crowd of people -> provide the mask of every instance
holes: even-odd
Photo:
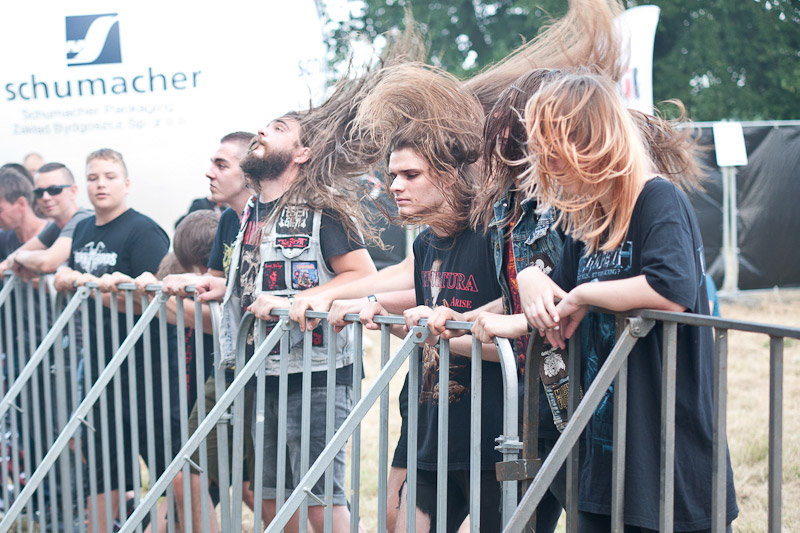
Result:
[[[85,174],[93,212],[76,205],[77,186],[70,170],[56,162],[44,163],[31,177],[8,165],[0,171],[0,270],[27,277],[53,271],[60,292],[94,281],[105,292],[115,293],[120,283],[160,284],[165,293],[186,298],[191,286],[202,302],[220,301],[223,315],[218,331],[221,360],[233,360],[238,324],[247,310],[274,327],[276,309],[287,309],[296,326],[289,343],[285,488],[294,489],[300,481],[303,333],[313,329],[310,461],[324,449],[329,343],[335,343],[335,422],[338,429],[353,406],[353,336],[343,316],[355,312],[370,329],[377,314],[403,314],[406,325],[392,331],[401,337],[425,317],[430,334],[419,350],[416,487],[416,528],[425,532],[436,526],[438,491],[447,490],[446,530],[455,532],[469,515],[469,443],[472,335],[482,344],[481,531],[501,531],[500,484],[495,473],[495,438],[502,433],[502,380],[494,336],[512,339],[521,384],[526,371],[541,374],[538,456],[546,458],[567,422],[566,390],[572,384],[587,390],[614,344],[614,317],[593,311],[592,306],[618,311],[645,308],[708,314],[702,242],[695,215],[683,191],[696,185],[700,174],[691,132],[663,119],[625,109],[615,89],[622,65],[613,23],[616,1],[576,0],[565,17],[496,65],[466,82],[418,61],[419,47],[411,30],[390,46],[376,67],[341,81],[323,105],[277,117],[256,133],[236,132],[223,136],[208,171],[210,201],[225,211],[199,210],[179,221],[171,253],[168,235],[147,216],[130,208],[125,200],[131,184],[122,154],[106,148],[88,155]],[[711,526],[713,338],[708,327],[678,327],[674,517],[676,531],[707,531]],[[627,459],[624,517],[627,531],[651,531],[659,528],[661,330],[659,326],[638,342],[629,360]],[[582,438],[578,531],[610,530],[614,392],[610,388]],[[263,449],[255,449],[255,388],[245,390],[244,501],[253,507],[251,480],[263,479],[262,521],[269,523],[276,514],[280,352],[267,356]],[[403,424],[389,473],[387,523],[390,531],[406,531],[408,376],[399,399]],[[376,217],[422,228],[407,258],[378,272],[366,247],[380,241]],[[536,531],[553,531],[566,503],[566,479],[562,469],[537,509]],[[344,448],[334,462],[333,531],[349,530]],[[98,475],[97,522],[90,531],[106,531],[106,497],[117,515],[117,466]],[[364,173],[382,175],[397,212],[364,209]],[[449,403],[447,487],[437,486],[439,402]],[[210,367],[191,386],[190,400],[212,409],[218,386]],[[200,531],[202,501],[214,503],[199,474],[191,473],[192,525]],[[581,326],[581,376],[568,376],[566,343]],[[439,338],[450,339],[450,382],[439,384]],[[208,438],[209,484],[219,483],[216,430]],[[324,507],[309,497],[309,523],[315,531],[323,530]],[[339,332],[331,339],[317,319],[305,318],[308,310],[325,311]],[[738,515],[729,461],[726,523]],[[174,481],[179,523],[183,521],[183,476]],[[450,331],[443,326],[451,318],[475,323],[471,331]],[[85,356],[92,376],[99,372],[96,342]],[[532,334],[546,337],[545,350],[528,354]],[[138,387],[161,379],[137,367]],[[197,404],[188,419],[190,433],[199,425]],[[161,455],[154,460],[157,475],[171,458]],[[254,475],[257,454],[263,457],[261,476]],[[106,362],[113,355],[110,337],[104,344]],[[124,320],[104,308],[104,321]],[[187,324],[193,324],[193,306],[186,305]],[[125,419],[125,429],[146,421]],[[322,498],[322,480],[311,491]],[[212,512],[210,531],[220,530]],[[203,341],[213,350],[208,328]],[[247,357],[256,349],[250,335]],[[146,441],[139,453],[148,460]]]

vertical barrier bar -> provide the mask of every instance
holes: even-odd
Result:
[[[99,517],[97,485],[97,465],[96,432],[94,418],[94,407],[88,411],[87,417],[88,423],[83,425],[89,430],[86,432],[88,461],[89,501],[90,514],[89,518],[93,531],[97,531],[99,527]],[[84,352],[84,386],[83,391],[85,395],[91,389],[93,380],[92,375],[91,346],[91,339],[89,313],[89,298],[82,303],[81,327]]]
[[[233,528],[238,531],[242,522],[242,491],[243,477],[242,473],[243,451],[243,431],[245,395],[245,390],[235,398],[233,405],[232,468],[231,476],[232,490],[232,515],[231,520]],[[235,377],[240,374],[245,365],[245,346],[240,347],[237,342],[235,358]]]
[[[448,486],[448,468],[449,424],[449,401],[445,401],[449,392],[450,347],[448,339],[442,339],[440,343],[439,380],[438,431],[438,444],[437,453],[438,457],[437,472],[437,494],[436,515],[437,519],[435,525],[437,533],[445,533],[447,526],[447,490],[442,490]],[[473,412],[475,411],[473,403]]]
[[[121,372],[116,372],[113,378],[113,383],[114,403],[113,401],[116,436],[115,441],[120,450],[124,450],[123,441],[124,443],[123,426],[123,406],[121,382],[122,379]],[[117,295],[113,292],[109,293],[110,325],[112,344],[112,353],[116,353],[119,348],[119,313]],[[125,460],[117,460],[119,512],[120,516],[125,516],[127,506],[126,483],[126,475],[125,477],[126,465]],[[138,462],[138,456],[131,455],[131,462]],[[133,393],[129,390],[129,394]]]
[[[728,330],[719,328],[716,330],[715,349],[715,360],[713,394],[714,417],[712,427],[712,523],[711,532],[716,533],[724,533],[726,526],[726,488],[727,468],[726,459],[727,455],[726,438],[727,380],[727,352]]]
[[[203,308],[201,302],[196,299],[198,293],[194,293],[194,319],[196,366],[196,404],[198,425],[205,417],[205,383],[207,379],[205,372],[205,345],[204,341],[205,331],[203,320]],[[201,492],[198,496],[201,501],[201,515],[202,533],[209,533],[210,513],[213,509],[209,510],[208,499],[206,495],[206,487],[208,487],[208,468],[207,439],[203,439],[199,448]],[[220,493],[225,492],[224,486],[220,486]]]
[[[290,356],[288,339],[285,334],[281,339],[280,344],[281,353],[280,358],[278,386],[278,419],[276,481],[276,500],[275,505],[276,509],[280,508],[283,504],[285,500],[286,456],[287,451],[286,446],[286,438],[288,395],[288,360]]]
[[[75,508],[77,512],[77,519],[80,533],[84,533],[86,528],[85,524],[86,518],[85,514],[86,500],[84,485],[84,472],[81,435],[86,433],[86,427],[81,427],[75,432],[74,441],[74,464],[76,493]],[[69,352],[70,360],[71,392],[72,400],[70,413],[74,411],[78,406],[81,400],[81,388],[80,377],[78,373],[78,367],[76,315],[73,315],[68,324]],[[86,307],[86,299],[81,304],[81,309]],[[79,364],[83,366],[83,355]],[[85,349],[82,345],[81,350]]]
[[[13,275],[2,273],[5,277],[3,283],[2,292],[0,292],[0,306],[2,306],[4,320],[2,332],[2,337],[0,337],[0,349],[5,348],[6,360],[6,367],[7,369],[13,356],[11,345],[12,334],[10,309],[11,303],[10,297],[11,291],[16,283],[16,279]],[[10,502],[9,483],[9,471],[7,467],[11,452],[8,445],[6,421],[9,417],[0,417],[0,455],[6,463],[6,467],[0,469],[0,490],[2,493],[3,502]],[[7,380],[4,372],[0,372],[0,390],[7,391],[10,384]],[[10,419],[15,417],[14,413],[11,413]]]
[[[54,389],[51,374],[55,375],[55,366],[50,363],[50,350],[44,356],[41,364],[43,379],[44,406],[45,424],[44,450],[48,450],[54,440],[53,424],[54,420],[54,412],[59,409],[53,402],[53,395]],[[52,321],[48,319],[49,304],[46,289],[46,276],[40,276],[38,286],[39,320],[40,334],[37,340],[37,346],[42,341],[49,331]],[[50,522],[55,528],[58,524],[58,500],[60,495],[63,501],[62,492],[57,480],[56,469],[51,469],[48,476],[49,490],[49,504],[51,515]],[[62,476],[58,476],[62,482],[69,482]],[[40,509],[40,515],[45,516],[45,509]],[[46,525],[44,518],[41,525]]]
[[[176,306],[176,328],[178,372],[178,393],[180,417],[180,442],[182,447],[188,439],[188,419],[187,378],[185,334],[185,316],[183,297],[175,296]],[[183,496],[182,500],[185,531],[193,531],[192,522],[191,472],[189,462],[187,461],[182,468],[182,480]],[[202,374],[198,374],[197,378],[198,390]],[[164,404],[168,405],[167,396],[164,400]],[[206,501],[205,496],[199,499]],[[202,332],[194,332],[201,336]],[[171,457],[171,452],[166,457]],[[170,515],[173,509],[169,509]]]
[[[361,425],[359,424],[352,437],[351,452],[351,496],[350,500],[351,514],[351,533],[358,533],[358,528],[360,520],[360,448]],[[359,322],[353,323],[354,333],[354,352],[353,375],[353,399],[354,405],[361,399],[363,342],[363,325]]]
[[[613,427],[612,482],[611,525],[614,531],[624,531],[625,471],[627,416],[627,399],[628,361],[626,357],[622,362],[618,373],[615,379],[613,396],[614,402]],[[616,341],[620,338],[625,328],[624,318],[618,316],[616,320]]]
[[[471,432],[470,443],[470,530],[474,533],[480,532],[480,497],[481,475],[481,429],[482,421],[481,417],[482,411],[482,344],[474,335],[472,339],[471,374],[471,408],[472,412],[470,428]]]
[[[303,334],[303,366],[302,389],[301,425],[301,477],[305,475],[309,469],[310,457],[310,437],[311,397],[312,363],[312,353],[313,337],[312,331],[306,330]],[[300,531],[304,533],[307,531],[308,515],[308,498],[304,498],[300,510],[299,523]]]
[[[578,499],[580,464],[580,445],[581,439],[577,439],[576,443],[569,453],[566,464],[566,533],[578,533]],[[569,352],[568,371],[570,381],[568,391],[568,420],[573,421],[573,415],[578,406],[582,381],[581,376],[581,326],[578,327],[569,342]]]
[[[23,344],[22,337],[19,333],[22,329],[21,288],[21,283],[16,283],[13,287],[13,299],[16,322],[16,329],[17,351],[13,347],[13,331],[9,315],[8,322],[7,359],[8,367],[8,381],[9,385],[13,384],[15,377],[15,367],[17,362],[22,363],[21,358]],[[20,470],[21,466],[19,461],[20,453],[20,439],[12,437],[12,460],[14,491],[14,501],[19,496],[21,484]],[[27,433],[23,407],[21,418],[16,412],[11,414],[11,429],[13,435],[23,435]],[[26,513],[30,516],[32,507],[29,503],[26,507]],[[22,524],[20,520],[17,524],[17,531],[22,532]],[[24,406],[26,401],[25,395],[21,394],[21,400]],[[25,448],[24,441],[21,447]]]
[[[328,346],[328,360],[326,394],[326,421],[325,444],[329,443],[333,436],[335,429],[336,374],[336,334],[333,326],[329,321],[325,321],[325,330]],[[333,519],[333,497],[334,467],[335,461],[331,461],[325,471],[324,486],[324,499],[325,503],[324,520],[324,529],[325,533],[329,533],[332,531]]]
[[[157,471],[156,464],[156,450],[154,420],[154,409],[153,386],[144,386],[145,398],[146,441],[148,458],[148,462],[147,466],[151,481],[154,477],[154,473]],[[143,376],[153,376],[152,359],[152,345],[151,326],[149,321],[145,327],[142,337],[143,343]],[[150,523],[154,532],[158,533],[159,529],[158,524],[158,515],[156,505],[150,510]],[[142,309],[146,308],[149,304],[149,297],[146,291],[142,296]]]
[[[220,523],[221,531],[233,531],[231,522],[232,512],[230,493],[231,482],[229,468],[229,457],[228,434],[231,416],[230,411],[216,423],[217,442],[217,458],[220,493],[220,500],[221,518]],[[221,353],[218,330],[219,304],[211,301],[209,305],[213,322],[212,333],[214,341],[215,406],[226,390],[227,372],[221,365]],[[198,428],[204,417],[198,416]],[[207,484],[203,484],[204,491]]]
[[[35,370],[31,377],[31,397],[32,411],[26,410],[26,417],[29,417],[33,427],[34,449],[34,460],[30,470],[26,469],[26,476],[30,476],[36,465],[40,464],[43,454],[43,442],[41,413],[43,413],[41,402],[39,379],[40,372],[43,378],[47,370],[44,365],[45,359],[40,366]],[[26,362],[35,351],[38,343],[36,333],[36,318],[35,309],[36,303],[32,281],[25,283],[26,291],[25,305],[27,310],[28,352],[24,352]],[[45,487],[43,484],[37,492],[37,498],[39,521],[42,527],[47,527],[47,516],[45,502]],[[33,517],[29,517],[29,530],[32,530]]]
[[[134,497],[134,507],[138,506],[141,500],[141,480],[140,463],[138,459],[140,455],[139,442],[138,401],[129,401],[131,447],[133,460],[132,467],[132,477]],[[125,290],[125,313],[126,337],[130,336],[134,323],[134,314],[133,295],[132,290]],[[128,371],[128,387],[129,391],[133,391],[137,390],[137,368],[135,352],[128,355],[127,365]],[[138,533],[142,532],[141,524],[137,529]],[[157,526],[153,527],[157,530]]]
[[[407,477],[406,489],[407,499],[407,531],[416,532],[416,496],[417,474],[418,420],[419,394],[419,387],[422,344],[418,343],[409,358],[409,377],[408,424]],[[416,335],[424,340],[423,333],[419,332]]]
[[[389,391],[388,389],[380,395],[379,422],[379,447],[378,451],[379,455],[378,466],[378,494],[388,494],[388,481],[387,477],[388,463],[388,425]],[[387,324],[380,324],[381,332],[380,359],[381,369],[385,366],[389,358],[390,344],[390,326]],[[387,499],[378,497],[378,532],[382,533],[386,532],[387,524]]]
[[[171,396],[169,390],[170,377],[169,372],[169,356],[167,329],[167,319],[166,300],[162,300],[158,314],[159,324],[159,336],[161,371],[161,385],[162,391],[161,398],[163,422],[164,460],[165,465],[169,463],[172,456],[172,441],[170,403]],[[167,531],[171,533],[175,532],[175,522],[174,517],[175,499],[173,486],[169,483],[166,493],[166,499],[168,512]],[[183,339],[179,338],[177,345],[183,345]],[[185,387],[181,386],[180,389],[185,391]],[[152,474],[153,477],[158,477]]]
[[[662,368],[661,417],[662,426],[661,431],[660,500],[660,512],[659,531],[663,533],[672,533],[674,518],[674,476],[675,464],[674,460],[675,444],[676,377],[677,329],[677,322],[663,322],[662,355],[663,353]]]
[[[104,488],[104,499],[106,531],[112,531],[113,525],[111,486],[110,450],[109,445],[109,420],[107,400],[107,389],[103,389],[100,398],[100,418],[99,423],[101,434],[101,450],[103,470]],[[95,328],[97,348],[96,355],[98,375],[102,372],[106,365],[105,354],[105,338],[103,304],[103,295],[95,286]],[[124,456],[117,459],[124,462]]]
[[[253,531],[261,531],[263,496],[263,465],[264,459],[263,455],[265,435],[265,406],[266,398],[265,389],[266,385],[265,378],[265,365],[260,365],[256,371],[256,384],[255,413],[245,413],[245,416],[256,417],[252,425],[255,433],[254,451],[255,455],[254,477],[251,481],[251,488],[254,493]],[[262,320],[256,320],[255,346],[259,346],[266,337],[266,323]],[[288,352],[288,336],[284,334],[281,338],[281,373],[283,373],[283,367],[287,365],[288,356],[284,359],[283,354]]]
[[[64,347],[63,343],[64,337],[62,332],[59,339],[54,344],[55,362],[54,360],[56,399],[55,407],[57,419],[56,429],[60,433],[66,426],[68,415],[68,406]],[[65,533],[72,533],[73,529],[72,504],[72,478],[70,470],[70,450],[65,450],[59,460],[59,498],[52,496],[51,506],[56,506],[60,498],[62,519]],[[58,524],[57,515],[53,514],[53,524]],[[51,435],[48,439],[48,446],[52,445],[53,440]]]
[[[768,515],[768,532],[777,533],[781,531],[782,518],[781,513],[782,473],[782,458],[783,448],[782,444],[783,430],[783,358],[784,338],[770,336],[770,401],[769,440]]]

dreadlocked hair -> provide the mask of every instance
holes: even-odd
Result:
[[[363,237],[368,244],[384,248],[380,235],[378,214],[362,206],[369,192],[360,179],[370,169],[370,165],[356,157],[356,153],[347,147],[348,141],[353,144],[350,136],[351,126],[360,103],[373,90],[387,67],[409,61],[416,61],[424,57],[424,45],[416,23],[407,17],[406,30],[400,34],[387,36],[388,43],[376,64],[365,67],[360,74],[353,74],[352,58],[346,74],[335,86],[331,95],[319,106],[310,106],[308,110],[290,114],[300,125],[300,144],[310,149],[310,159],[300,166],[297,178],[292,181],[278,202],[272,216],[276,217],[286,206],[298,203],[309,205],[312,209],[328,209],[345,228],[351,238]]]
[[[384,208],[384,215],[405,224],[427,224],[448,235],[454,236],[466,229],[472,201],[475,195],[479,171],[475,164],[480,158],[482,147],[481,131],[482,111],[479,103],[460,81],[443,70],[420,63],[415,61],[385,68],[380,81],[361,103],[353,127],[353,134],[359,139],[357,150],[360,159],[374,166],[387,165],[392,151],[409,148],[416,152],[429,166],[432,183],[442,194],[449,209],[431,209],[411,217],[392,217]],[[384,186],[388,192],[392,179],[384,172]]]
[[[624,8],[620,0],[569,0],[569,9],[563,17],[545,26],[533,40],[523,44],[503,59],[487,67],[480,73],[463,83],[472,91],[481,103],[485,112],[488,116],[503,92],[517,79],[532,69],[543,68],[568,68],[584,65],[592,65],[599,72],[615,81],[621,80],[626,64],[622,51],[624,47],[614,23],[614,17],[623,12]]]

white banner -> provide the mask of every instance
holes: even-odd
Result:
[[[619,84],[621,94],[628,107],[647,113],[652,114],[653,110],[653,86],[652,81],[653,59],[653,47],[660,10],[658,6],[647,5],[630,8],[616,18],[623,41],[628,43],[628,66]]]
[[[85,191],[85,156],[103,146],[121,151],[128,166],[131,183],[129,205],[153,218],[170,233],[177,218],[186,211],[192,199],[209,193],[204,173],[222,135],[241,130],[253,132],[286,110],[307,108],[310,100],[319,101],[324,86],[324,47],[321,28],[313,0],[214,3],[137,1],[49,1],[0,3],[0,19],[5,23],[0,39],[0,163],[20,162],[28,152],[40,152],[46,161],[64,162],[74,173],[82,191],[82,204],[89,206]]]

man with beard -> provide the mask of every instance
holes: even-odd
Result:
[[[287,112],[260,131],[240,165],[256,191],[245,209],[235,244],[224,294],[220,341],[223,358],[234,358],[237,329],[243,312],[250,310],[264,317],[277,308],[289,309],[292,295],[301,290],[313,292],[351,282],[375,272],[375,268],[353,221],[356,204],[338,196],[328,180],[334,178],[309,171],[312,162],[312,149],[302,141],[301,115]],[[312,388],[310,461],[314,461],[324,448],[328,342],[336,342],[336,428],[341,425],[352,407],[352,332],[348,329],[329,340],[321,329],[314,334],[312,354]],[[276,511],[278,387],[280,356],[277,350],[267,360],[263,486],[264,490],[264,517],[271,520]],[[300,436],[302,369],[302,333],[295,329],[290,340],[288,401],[287,470],[286,487],[292,490],[300,480]],[[349,517],[344,490],[345,449],[337,455],[335,463],[333,531],[349,530]],[[324,509],[312,498],[309,502],[309,519],[315,530],[323,530]],[[210,279],[196,287],[204,300],[219,298],[222,287]],[[324,497],[324,484],[321,480],[311,490],[317,497]],[[252,334],[248,339],[248,358],[253,354]],[[298,528],[296,516],[288,529]],[[312,288],[299,281],[306,278],[311,281]]]

